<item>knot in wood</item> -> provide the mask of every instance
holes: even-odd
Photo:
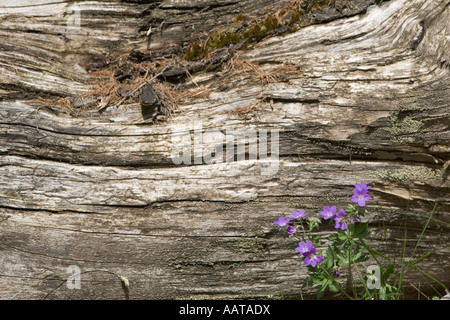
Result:
[[[156,92],[155,91],[155,90],[151,84],[146,84],[143,88],[141,92],[140,98],[140,102],[142,110],[142,115],[144,119],[145,120],[151,118],[155,118],[159,111],[160,102]]]
[[[156,94],[152,85],[148,84],[143,87],[140,98],[140,101],[142,106],[147,107],[158,106],[159,102]]]

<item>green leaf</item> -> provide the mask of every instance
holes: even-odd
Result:
[[[361,257],[354,261],[357,263],[366,261],[370,259],[370,256],[366,255],[362,255]]]
[[[353,243],[350,241],[348,241],[344,243],[343,249],[346,253],[347,252],[353,248]]]
[[[319,288],[318,286],[317,297],[318,299],[322,298],[325,292],[325,290],[321,285]]]
[[[332,268],[334,264],[334,254],[333,249],[330,245],[326,250],[325,260],[327,269],[328,268]]]
[[[330,290],[333,292],[338,292],[339,290],[339,286],[337,282],[333,280],[332,280],[329,285]]]
[[[346,265],[348,265],[348,261],[347,257],[342,254],[343,253],[340,253],[336,254],[336,257],[339,263]]]
[[[393,264],[389,264],[387,268],[382,272],[381,277],[381,283],[386,283],[389,278],[394,272],[395,271],[394,266]]]
[[[363,240],[362,243],[365,247],[368,252],[373,256],[375,256],[376,255],[381,257],[387,260],[388,258],[384,255],[378,251],[377,251],[372,248],[368,247],[366,243]]]
[[[352,259],[352,261],[356,263],[359,262],[367,261],[369,258],[370,257],[364,254],[365,250],[365,248],[358,245],[357,245],[355,250],[354,251]]]
[[[346,241],[348,240],[348,236],[341,230],[338,230],[337,236],[338,240],[339,242],[340,240],[340,244],[341,244]]]
[[[313,283],[316,285],[321,284],[325,281],[324,280],[322,276],[318,276],[313,278]]]
[[[319,227],[320,223],[321,225],[321,220],[319,218],[313,217],[309,217],[311,218],[307,218],[307,224],[310,231],[311,231],[315,228]]]
[[[313,244],[317,246],[318,245],[322,245],[324,243],[321,239],[321,235],[316,235],[312,237],[311,240],[313,243]]]
[[[364,223],[359,222],[352,225],[350,226],[354,226],[351,236],[354,238],[358,238],[361,239],[366,237],[371,233],[367,230],[368,228],[368,222]]]
[[[433,253],[431,252],[429,252],[423,256],[422,257],[418,259],[414,262],[410,264],[409,264],[407,269],[408,269],[415,266],[417,264],[426,258]]]
[[[354,215],[358,213],[358,211],[356,207],[350,204],[346,207],[345,211],[347,211],[345,212],[352,215],[352,214]]]
[[[330,235],[326,238],[330,241],[336,241],[338,238],[337,234],[332,234]]]
[[[323,279],[322,283],[317,288],[317,297],[320,299],[324,294],[329,284],[329,280],[327,279]]]
[[[311,276],[308,276],[305,280],[302,286],[302,288],[312,287],[314,284],[313,280]]]
[[[382,300],[386,300],[386,290],[384,286],[382,286],[379,291],[380,299]]]

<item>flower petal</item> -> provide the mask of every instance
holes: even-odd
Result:
[[[310,261],[309,257],[305,257],[304,262],[305,265],[307,266],[311,264],[311,259]]]
[[[307,215],[304,210],[300,210],[298,211],[294,211],[292,212],[292,216],[294,219],[298,219],[306,216]]]

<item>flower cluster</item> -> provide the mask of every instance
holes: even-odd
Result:
[[[358,210],[352,206],[347,207],[350,213],[351,214],[347,215],[345,209],[339,209],[335,206],[324,206],[322,211],[320,213],[324,220],[328,220],[333,222],[334,228],[344,231],[349,225],[360,221],[358,214]],[[318,250],[312,245],[312,241],[300,241],[299,245],[296,249],[304,258],[304,264],[314,267],[325,259],[321,256],[316,254]],[[279,227],[285,228],[287,234],[290,235],[294,234],[296,230],[294,226],[290,225],[291,221],[296,219],[299,220],[306,217],[307,215],[304,210],[293,211],[289,218],[281,217],[273,222]],[[359,184],[355,184],[355,186],[351,200],[359,205],[359,207],[364,207],[366,202],[371,198],[367,192],[371,187],[364,183]],[[312,230],[311,225],[314,225],[316,218],[310,218],[308,221]]]
[[[351,198],[353,202],[355,202],[361,207],[365,206],[365,202],[369,200],[370,200],[371,196],[366,192],[371,188],[369,185],[368,187],[366,183],[363,183],[359,184],[355,184],[355,188],[353,192],[354,194]]]
[[[321,256],[316,254],[317,251],[315,247],[312,246],[312,241],[306,241],[308,242],[301,241],[296,249],[300,254],[304,256],[304,262],[306,266],[310,265],[315,268],[317,264],[322,262],[325,259]]]
[[[396,257],[392,260],[381,253],[369,247],[371,232],[368,221],[361,222],[367,214],[366,203],[372,198],[367,192],[372,188],[365,183],[354,184],[353,194],[349,197],[347,206],[343,208],[332,204],[325,206],[315,214],[306,214],[304,210],[293,211],[289,217],[280,217],[274,222],[278,228],[280,234],[289,238],[289,243],[296,251],[297,255],[307,267],[307,276],[304,278],[302,288],[315,288],[319,300],[329,290],[333,296],[343,295],[349,299],[361,300],[359,299],[374,300],[399,299],[403,297],[403,281],[398,281],[397,274],[402,278],[405,272],[427,257],[431,252],[415,260],[413,251],[411,257],[404,260],[402,255],[400,270],[396,270]],[[378,265],[367,267],[365,263],[371,259]],[[423,230],[423,234],[436,208],[436,204]],[[326,232],[320,227],[322,223],[328,224]],[[360,273],[366,267],[367,274]],[[345,279],[340,279],[342,270]],[[374,275],[372,267],[377,269]],[[335,232],[328,232],[331,228]],[[420,238],[415,247],[419,244]],[[314,232],[316,228],[319,232]]]
[[[279,227],[287,227],[286,230],[286,231],[288,234],[292,234],[296,231],[294,227],[289,225],[289,223],[291,220],[292,219],[300,219],[306,216],[307,214],[304,210],[301,210],[297,211],[293,211],[290,217],[287,218],[283,217],[279,217],[279,219],[273,222]]]
[[[340,208],[336,214],[336,206],[332,206],[331,209],[329,206],[325,206],[321,212],[320,213],[324,218],[326,220],[331,219],[335,221],[334,227],[337,229],[345,230],[347,228],[347,224],[344,217],[345,215],[345,210]]]

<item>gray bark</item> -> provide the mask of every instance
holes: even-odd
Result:
[[[256,18],[287,5],[289,1],[112,1],[63,2],[22,0],[13,5],[8,1],[0,1],[0,270],[0,299],[70,299],[279,298],[298,299],[307,271],[290,242],[279,235],[273,221],[300,208],[316,214],[326,205],[344,206],[349,203],[354,183],[367,182],[372,188],[370,245],[392,258],[400,256],[405,225],[408,230],[407,252],[411,252],[435,204],[436,210],[415,256],[434,253],[419,265],[425,271],[449,287],[450,184],[448,180],[450,93],[450,1],[394,0],[379,3],[374,1],[335,1],[334,5],[303,7],[305,14],[297,23],[301,28],[291,32],[273,31],[244,49],[228,46],[204,58],[186,62],[182,56],[190,43],[217,26],[239,28],[234,19],[240,12]],[[208,163],[174,164],[174,150],[180,147],[173,135],[192,132],[200,122],[203,129],[263,132],[273,130],[279,132],[279,159],[245,160],[213,164]],[[163,105],[172,110],[157,122],[145,118],[137,95],[108,104],[112,96],[89,96],[98,81],[96,70],[114,72],[132,51],[148,60],[152,68],[137,86],[150,82],[159,90]],[[417,284],[428,297],[443,289],[417,272],[409,272],[406,283],[406,298],[417,297]],[[67,289],[67,267],[75,265],[83,271],[80,290]],[[80,29],[66,22],[76,10],[80,13]],[[74,100],[90,97],[90,106],[82,101],[77,109]],[[313,290],[302,291],[304,298],[314,298]],[[72,98],[72,104],[61,105],[59,98]],[[270,164],[278,169],[272,174],[264,174]],[[326,235],[333,231],[324,226],[319,233]],[[125,277],[130,285],[124,290]],[[167,92],[178,94],[170,99]]]

